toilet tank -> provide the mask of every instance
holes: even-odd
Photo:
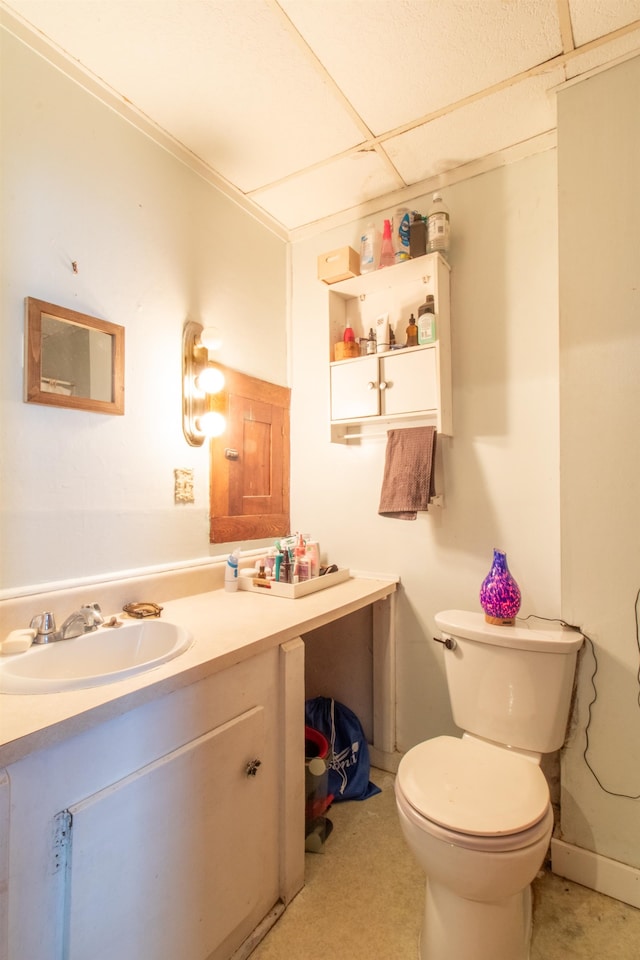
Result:
[[[455,639],[454,649],[444,648],[446,674],[454,720],[466,732],[507,746],[538,753],[548,753],[561,748],[565,738],[578,650],[584,641],[582,635],[569,629],[547,630],[489,625],[481,613],[450,610],[436,614],[435,620],[443,638]]]

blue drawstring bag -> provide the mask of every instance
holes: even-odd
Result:
[[[331,698],[317,697],[306,701],[305,706],[306,724],[323,734],[330,744],[328,785],[328,793],[333,795],[334,801],[351,800],[364,800],[382,791],[369,780],[370,766],[368,746],[361,724],[356,715],[347,707]]]

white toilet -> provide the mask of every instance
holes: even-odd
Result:
[[[443,638],[447,682],[455,723],[465,731],[462,738],[443,736],[421,743],[407,752],[400,763],[396,779],[396,798],[402,832],[427,877],[426,904],[420,944],[420,960],[528,960],[531,929],[531,884],[545,857],[554,824],[547,782],[540,768],[541,755],[559,749],[564,742],[573,686],[577,653],[584,639],[575,630],[549,631],[489,625],[482,614],[452,610],[439,613],[435,619]]]

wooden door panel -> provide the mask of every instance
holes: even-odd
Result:
[[[236,371],[224,370],[228,389],[226,411],[228,426],[224,436],[211,442],[211,542],[233,542],[246,539],[274,538],[289,533],[289,389],[241,374]]]

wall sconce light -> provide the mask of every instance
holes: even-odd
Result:
[[[193,446],[201,446],[207,437],[220,436],[226,428],[226,420],[222,414],[209,409],[208,395],[220,393],[224,386],[224,376],[221,370],[210,362],[210,353],[221,348],[222,342],[216,329],[211,327],[204,328],[201,324],[188,320],[184,325],[183,334],[182,368],[183,378],[183,431],[188,443]]]

